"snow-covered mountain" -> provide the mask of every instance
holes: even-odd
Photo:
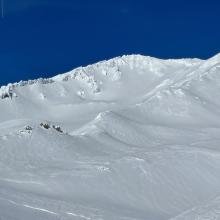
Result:
[[[58,75],[52,78],[24,81],[0,87],[0,220],[105,220],[161,220],[220,219],[220,98],[220,54],[207,60],[192,59],[164,60],[138,55],[123,56],[85,67],[81,67],[67,73]]]

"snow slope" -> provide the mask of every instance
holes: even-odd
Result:
[[[0,87],[0,138],[0,220],[71,220],[141,220],[220,219],[220,98],[220,54],[207,60],[192,59],[164,60],[138,55],[122,56],[85,67],[81,67],[67,73],[58,75],[52,78],[24,81]]]

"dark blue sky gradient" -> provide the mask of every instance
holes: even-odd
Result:
[[[207,58],[219,52],[220,52],[220,1],[199,1],[187,0],[183,1],[179,0],[171,1],[123,0],[5,0],[5,15],[4,19],[0,19],[0,85],[16,81],[50,76],[67,71],[75,67],[92,63],[102,60],[125,54],[139,53],[145,55],[155,56],[161,58],[173,58],[192,57]]]

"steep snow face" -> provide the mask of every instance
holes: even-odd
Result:
[[[126,219],[144,220],[193,219],[219,219],[220,195],[220,102],[218,98],[220,91],[220,54],[207,60],[192,59],[164,60],[138,55],[131,55],[116,58],[73,70],[67,73],[58,75],[50,79],[29,80],[0,87],[0,219],[36,220],[73,219],[101,220]]]

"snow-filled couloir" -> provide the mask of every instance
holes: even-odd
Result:
[[[216,219],[220,218],[220,99],[220,54],[207,60],[193,59],[171,59],[165,60],[138,55],[123,56],[84,67],[77,68],[67,73],[58,75],[49,79],[28,80],[0,87],[0,220],[54,220],[59,219],[120,220]]]

